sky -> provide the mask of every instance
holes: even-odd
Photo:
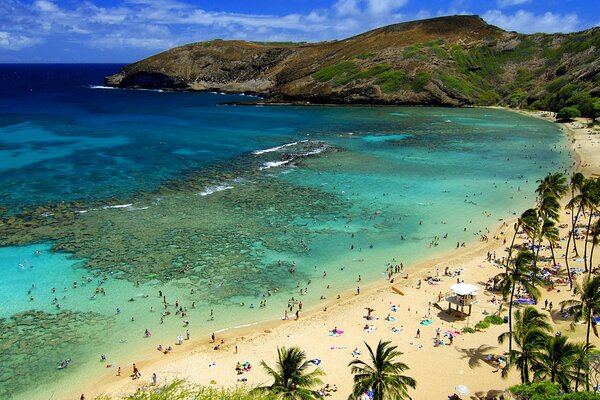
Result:
[[[101,63],[108,62],[123,63],[132,62],[178,45],[217,38],[262,41],[316,41],[342,39],[380,26],[412,20],[459,14],[478,14],[489,23],[507,30],[525,33],[546,32],[572,32],[600,26],[600,0],[217,0],[0,0],[0,63]]]

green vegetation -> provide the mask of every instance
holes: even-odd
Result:
[[[405,73],[401,71],[397,70],[389,70],[380,74],[378,78],[375,83],[381,87],[382,91],[387,93],[396,91],[400,89],[404,83]]]
[[[533,383],[516,385],[509,388],[510,392],[515,395],[517,400],[600,400],[600,395],[592,392],[580,392],[568,393],[563,395],[558,385],[548,381],[541,381]]]
[[[431,79],[431,74],[428,72],[418,72],[414,78],[411,83],[411,88],[416,92],[422,92],[427,84]]]
[[[559,112],[557,114],[557,119],[559,120],[566,121],[570,121],[573,119],[581,116],[581,113],[577,107],[572,106],[570,107],[565,107],[561,108]]]
[[[363,53],[355,55],[354,58],[358,59],[362,59],[363,60],[368,59],[374,56],[374,53],[370,52],[365,52],[367,53]]]
[[[238,386],[230,388],[226,388],[197,385],[181,380],[176,380],[159,388],[155,387],[146,388],[136,392],[133,396],[127,397],[128,399],[145,400],[229,400],[274,400],[279,398],[273,394],[253,392],[250,387]],[[111,397],[103,395],[95,398],[95,400],[111,400]]]
[[[351,61],[341,61],[343,62],[322,68],[313,74],[312,76],[316,81],[323,82],[333,81],[334,85],[342,85],[347,83],[354,79],[353,76],[361,71],[359,67]]]
[[[375,78],[375,84],[379,85],[383,91],[387,93],[394,92],[403,87],[409,87],[410,82],[405,73],[399,70],[393,69],[390,64],[378,64],[366,70],[361,70],[353,61],[343,61],[343,62],[326,67],[319,70],[312,75],[313,79],[320,82],[331,82],[333,86],[340,86],[355,80],[365,79],[366,80]],[[416,83],[413,81],[414,87],[422,90],[429,80],[431,76],[427,73],[417,74]]]
[[[311,372],[307,372],[308,368],[313,365],[306,358],[306,354],[297,347],[292,347],[288,349],[283,347],[277,349],[278,353],[278,360],[275,368],[271,368],[262,360],[261,365],[273,380],[273,382],[270,386],[256,389],[255,392],[265,391],[278,397],[284,399],[300,399],[305,400],[321,397],[317,391],[313,389],[314,386],[322,384],[321,378],[324,374],[320,368],[317,368]]]
[[[365,70],[359,72],[353,76],[353,79],[370,79],[374,77],[378,76],[392,68],[392,66],[388,64],[378,64],[369,69]]]
[[[351,398],[356,399],[362,398],[367,391],[371,390],[373,393],[373,400],[394,399],[406,399],[410,398],[407,391],[408,388],[416,388],[416,381],[412,378],[401,374],[408,369],[407,365],[396,359],[403,354],[396,350],[398,346],[392,346],[390,341],[384,341],[380,340],[375,351],[366,343],[365,344],[368,350],[370,364],[359,359],[353,360],[349,363],[351,371],[354,376],[354,385]]]

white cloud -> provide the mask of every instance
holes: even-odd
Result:
[[[492,24],[507,30],[516,31],[523,33],[531,33],[544,32],[548,33],[561,32],[571,32],[577,30],[580,23],[576,14],[562,14],[547,12],[543,14],[537,15],[531,12],[520,10],[513,14],[505,14],[498,10],[490,10],[482,15],[483,19]]]
[[[529,3],[533,0],[497,0],[497,6],[500,8],[504,8]]]
[[[352,16],[359,15],[360,13],[359,5],[358,4],[359,0],[338,0],[333,6],[339,16]]]
[[[10,50],[16,51],[25,48],[33,46],[42,42],[41,39],[29,37],[21,35],[12,35],[11,33],[4,31],[0,31],[0,48]]]
[[[53,2],[45,0],[37,0],[34,4],[34,6],[45,12],[55,12],[59,11],[59,9]]]
[[[407,0],[367,0],[367,10],[372,14],[379,14],[392,13],[398,9],[404,6],[407,2]]]

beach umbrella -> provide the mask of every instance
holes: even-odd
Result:
[[[459,395],[463,395],[465,396],[469,394],[470,392],[469,388],[464,385],[457,385],[455,388],[455,392]]]

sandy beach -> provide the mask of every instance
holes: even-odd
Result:
[[[132,365],[121,365],[122,375],[116,377],[116,371],[99,370],[99,380],[73,394],[74,399],[84,392],[87,399],[104,393],[115,397],[132,394],[137,387],[149,385],[154,372],[160,384],[180,377],[194,383],[228,386],[239,384],[258,385],[271,383],[259,364],[262,359],[274,366],[277,346],[297,346],[306,352],[308,359],[318,359],[325,373],[324,382],[338,387],[338,391],[330,392],[330,399],[347,399],[352,387],[352,376],[347,364],[356,357],[355,349],[365,354],[364,341],[373,346],[381,339],[390,340],[403,353],[402,360],[411,368],[406,374],[417,380],[417,389],[409,391],[413,399],[446,399],[458,384],[466,385],[472,394],[463,398],[494,398],[509,386],[519,382],[518,372],[514,371],[505,380],[488,359],[488,355],[504,353],[508,346],[498,344],[497,336],[508,329],[507,325],[491,326],[484,331],[457,335],[451,344],[446,337],[444,346],[433,346],[437,328],[443,333],[460,331],[467,326],[472,327],[486,316],[498,311],[498,294],[484,290],[487,280],[502,271],[501,261],[513,235],[513,220],[493,220],[487,240],[448,252],[443,256],[414,265],[406,265],[403,271],[392,276],[393,282],[383,279],[368,286],[361,284],[359,295],[353,290],[341,294],[340,300],[330,293],[318,309],[302,311],[297,321],[292,312],[289,319],[217,333],[215,343],[210,343],[210,337],[193,338],[176,347],[173,343],[162,343],[163,346],[173,345],[174,351],[167,356],[153,347],[134,361],[143,375],[138,381],[130,378]],[[562,125],[572,144],[580,169],[586,177],[600,173],[600,139],[582,120]],[[458,280],[481,287],[470,317],[447,312],[448,304],[443,297]],[[576,340],[584,338],[584,327],[569,331],[569,322],[560,318],[557,311],[559,302],[571,297],[568,287],[557,285],[553,291],[544,291],[538,307],[543,309],[545,299],[554,304],[554,310],[550,314],[557,330]],[[237,362],[249,362],[254,368],[238,376],[235,368]],[[548,113],[518,111],[531,116],[552,120]],[[560,232],[562,247],[566,244],[567,227]],[[366,320],[367,307],[373,308],[373,320]],[[583,267],[583,261],[572,260],[571,267]],[[564,261],[564,250],[558,249],[556,254],[560,261]],[[571,217],[563,213],[561,223],[567,223]],[[426,277],[440,278],[435,282],[425,282]],[[390,254],[390,263],[399,264],[401,260],[393,261],[394,254]],[[344,332],[338,335],[330,332],[335,328]],[[223,343],[218,350],[213,349],[222,339]],[[431,323],[425,326],[420,322],[430,319]],[[392,287],[399,288],[403,295],[393,291]],[[600,346],[600,341],[594,337],[593,342]],[[518,236],[517,243],[526,239]]]

